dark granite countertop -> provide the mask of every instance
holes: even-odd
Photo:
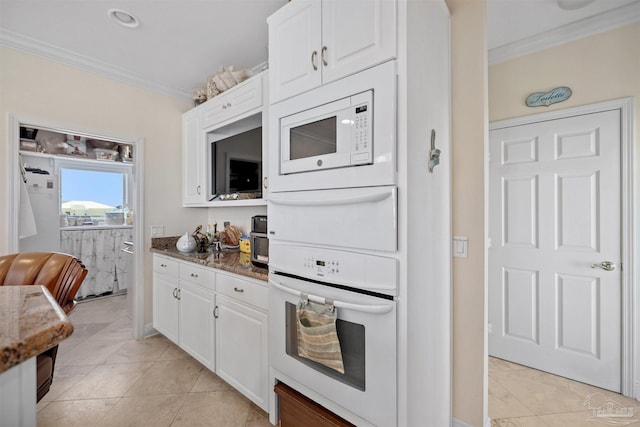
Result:
[[[39,286],[0,286],[0,374],[14,366],[51,348],[72,334],[74,328],[66,315],[46,288]]]
[[[175,244],[179,237],[165,237],[161,238],[152,238],[151,252],[163,255],[217,269],[264,281],[268,281],[268,269],[254,266],[251,262],[250,254],[243,253],[238,250],[209,251],[205,253],[193,252],[184,253],[177,250]]]

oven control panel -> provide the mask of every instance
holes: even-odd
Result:
[[[335,284],[392,295],[397,295],[398,272],[398,259],[374,255],[309,246],[282,243],[275,241],[270,241],[270,270]]]
[[[335,275],[340,273],[340,259],[320,259],[312,257],[309,257],[304,259],[305,268],[309,268],[310,272],[315,272],[318,276]]]

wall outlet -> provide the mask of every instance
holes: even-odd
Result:
[[[164,225],[151,225],[151,237],[160,237],[164,236]]]

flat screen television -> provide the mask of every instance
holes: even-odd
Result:
[[[262,162],[262,127],[257,127],[252,129],[230,134],[220,131],[209,134],[210,146],[210,167],[211,187],[210,200],[225,199],[231,194],[242,194],[246,196],[241,198],[261,198]]]

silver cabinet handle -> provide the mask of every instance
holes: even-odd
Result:
[[[591,268],[600,268],[606,271],[611,271],[615,270],[616,266],[616,264],[610,261],[604,261],[599,264],[593,264],[592,263]]]
[[[244,289],[236,287],[234,287],[234,291],[240,293],[244,292]]]
[[[311,62],[314,70],[316,70],[318,69],[316,63],[317,51],[314,50],[311,56]]]
[[[194,273],[191,273],[190,276],[196,278],[198,277],[198,275]]]
[[[165,264],[161,264],[160,267],[165,268],[168,266]]]
[[[328,65],[326,58],[327,47],[325,46],[324,45],[321,51],[321,57],[323,65],[326,66]]]
[[[263,179],[263,185],[266,190],[268,187],[268,177],[265,176]]]
[[[222,105],[222,108],[225,109],[229,108],[231,107],[231,103],[230,102],[226,102],[228,103]]]
[[[199,184],[197,187],[197,194],[200,195],[201,193],[201,187]]]
[[[177,299],[180,300],[181,300],[181,289],[177,289]]]
[[[218,306],[215,306],[214,310],[213,311],[213,315],[215,319],[216,317],[216,320],[219,316],[219,310]]]
[[[172,293],[173,297],[177,299],[177,288],[174,288],[173,292]]]

